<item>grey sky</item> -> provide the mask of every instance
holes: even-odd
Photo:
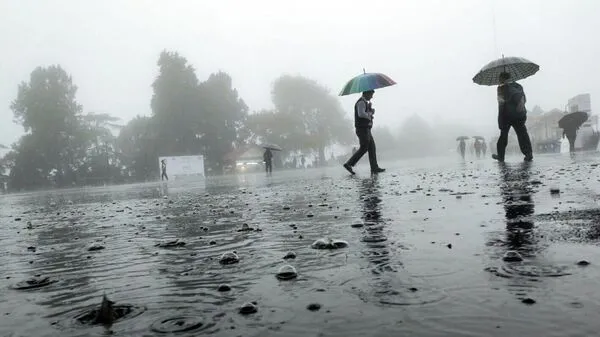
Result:
[[[374,101],[377,110],[376,123],[395,126],[415,112],[429,121],[442,120],[477,125],[487,132],[495,132],[496,116],[495,89],[474,85],[470,79],[484,64],[502,55],[526,57],[542,67],[537,75],[522,82],[528,96],[528,108],[538,103],[543,109],[563,108],[568,98],[580,93],[591,92],[592,102],[600,96],[600,84],[596,79],[600,49],[595,36],[600,29],[600,0],[419,0],[393,1],[315,0],[293,1],[271,0],[173,0],[169,1],[113,0],[94,1],[80,0],[1,0],[0,41],[3,51],[0,56],[0,143],[13,143],[22,133],[22,127],[12,124],[13,116],[8,106],[16,95],[18,83],[28,79],[32,70],[39,65],[61,64],[70,74],[79,88],[78,99],[86,111],[105,112],[121,117],[126,122],[136,115],[150,115],[151,84],[157,73],[156,62],[161,49],[179,51],[196,68],[199,79],[204,81],[211,72],[222,70],[230,73],[242,97],[253,110],[271,107],[270,88],[272,81],[282,73],[299,74],[316,79],[337,94],[344,82],[363,71],[383,72],[397,81],[399,85],[377,91]],[[346,110],[350,112],[356,96],[340,98]]]

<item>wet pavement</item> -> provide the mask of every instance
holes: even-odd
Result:
[[[595,318],[600,308],[600,293],[596,291],[600,274],[600,194],[600,155],[576,156],[539,156],[529,165],[514,157],[503,166],[490,160],[460,162],[456,158],[388,163],[386,173],[371,178],[366,167],[359,167],[357,176],[349,177],[342,168],[275,172],[271,178],[260,174],[211,178],[205,181],[156,183],[99,188],[65,190],[1,196],[0,336],[162,336],[177,332],[177,336],[378,336],[407,335],[430,336],[594,336],[600,325]],[[115,302],[118,318],[110,327],[92,323],[103,295]]]

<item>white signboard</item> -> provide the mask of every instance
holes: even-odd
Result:
[[[568,100],[568,111],[571,112],[591,112],[591,99],[590,94],[580,94]]]
[[[165,160],[166,164],[166,173],[169,179],[174,178],[178,176],[199,176],[204,177],[204,161],[203,156],[200,155],[196,156],[179,156],[159,157],[158,164],[159,172],[162,176],[162,161]]]

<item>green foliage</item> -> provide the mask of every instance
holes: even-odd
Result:
[[[153,119],[149,117],[143,117],[137,116],[128,123],[120,132],[116,141],[120,160],[124,168],[124,174],[126,178],[139,181],[145,181],[157,176],[156,168],[158,155],[157,128]]]
[[[203,123],[201,107],[198,92],[198,80],[192,66],[187,64],[187,60],[176,53],[163,51],[158,59],[159,74],[152,85],[154,92],[151,102],[152,116],[159,127],[156,131],[158,151],[160,155],[186,155],[198,153],[200,146],[197,134]]]
[[[200,139],[207,161],[209,167],[216,170],[220,170],[225,160],[226,155],[241,145],[241,140],[239,134],[244,127],[243,123],[246,119],[248,114],[248,108],[244,101],[239,97],[237,90],[233,88],[231,78],[227,73],[221,72],[209,75],[208,80],[200,84],[199,93],[202,115],[202,122],[199,129]]]
[[[247,126],[252,132],[252,140],[258,142],[266,142],[278,144],[288,151],[316,151],[323,162],[325,161],[324,148],[338,142],[346,144],[352,141],[352,127],[336,97],[331,94],[327,89],[313,80],[299,76],[284,75],[278,78],[274,83],[272,91],[272,99],[275,106],[275,111],[261,111],[248,117]]]
[[[61,187],[79,184],[91,184],[113,182],[120,182],[120,169],[114,137],[110,129],[115,127],[118,119],[105,114],[82,114],[82,107],[76,100],[77,87],[73,83],[71,77],[59,66],[51,66],[46,68],[40,67],[33,71],[29,81],[19,85],[17,97],[11,105],[15,118],[24,128],[26,133],[3,159],[3,166],[10,170],[9,183],[10,188],[19,190],[49,187],[54,186]]]
[[[351,125],[335,96],[331,95],[328,90],[313,80],[298,76],[282,76],[275,81],[272,92],[275,111],[262,111],[249,115],[247,106],[234,87],[232,78],[225,72],[212,73],[205,82],[199,81],[193,68],[184,57],[175,52],[163,51],[158,58],[158,73],[152,84],[151,116],[135,118],[122,127],[119,119],[105,113],[83,113],[83,106],[76,101],[77,88],[69,74],[59,66],[39,67],[32,72],[29,81],[19,84],[17,96],[10,106],[16,122],[23,126],[25,133],[0,162],[0,173],[9,171],[9,188],[15,190],[148,180],[158,177],[157,160],[159,156],[169,156],[201,154],[205,156],[205,168],[219,174],[223,167],[252,144],[267,142],[280,145],[288,152],[318,152],[324,162],[324,147],[337,143],[349,143],[354,141]]]
[[[158,60],[159,74],[153,84],[154,93],[151,104],[153,113],[152,117],[157,127],[155,132],[157,149],[160,155],[181,155],[204,154],[207,161],[206,166],[218,171],[223,165],[226,154],[233,150],[234,146],[239,145],[238,132],[242,129],[248,108],[232,85],[232,78],[222,71],[211,75],[206,82],[199,83],[192,66],[188,65],[186,59],[174,53],[164,51]]]

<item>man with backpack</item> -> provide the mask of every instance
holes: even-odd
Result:
[[[508,142],[508,134],[511,127],[515,130],[520,148],[525,157],[524,161],[532,161],[533,158],[531,142],[525,124],[527,118],[526,114],[527,112],[525,107],[526,99],[522,86],[515,82],[510,82],[510,74],[503,71],[500,75],[500,84],[497,89],[498,99],[498,124],[500,131],[500,135],[497,144],[497,154],[493,154],[492,157],[500,162],[504,162],[505,153]]]
[[[385,169],[379,167],[377,162],[376,153],[376,148],[374,140],[371,133],[373,122],[373,117],[375,110],[373,109],[370,101],[374,94],[374,90],[370,90],[362,93],[362,95],[355,104],[354,109],[354,118],[356,134],[359,139],[359,148],[343,166],[347,171],[354,175],[353,168],[363,155],[368,152],[371,171],[372,174],[380,173],[385,171]]]

